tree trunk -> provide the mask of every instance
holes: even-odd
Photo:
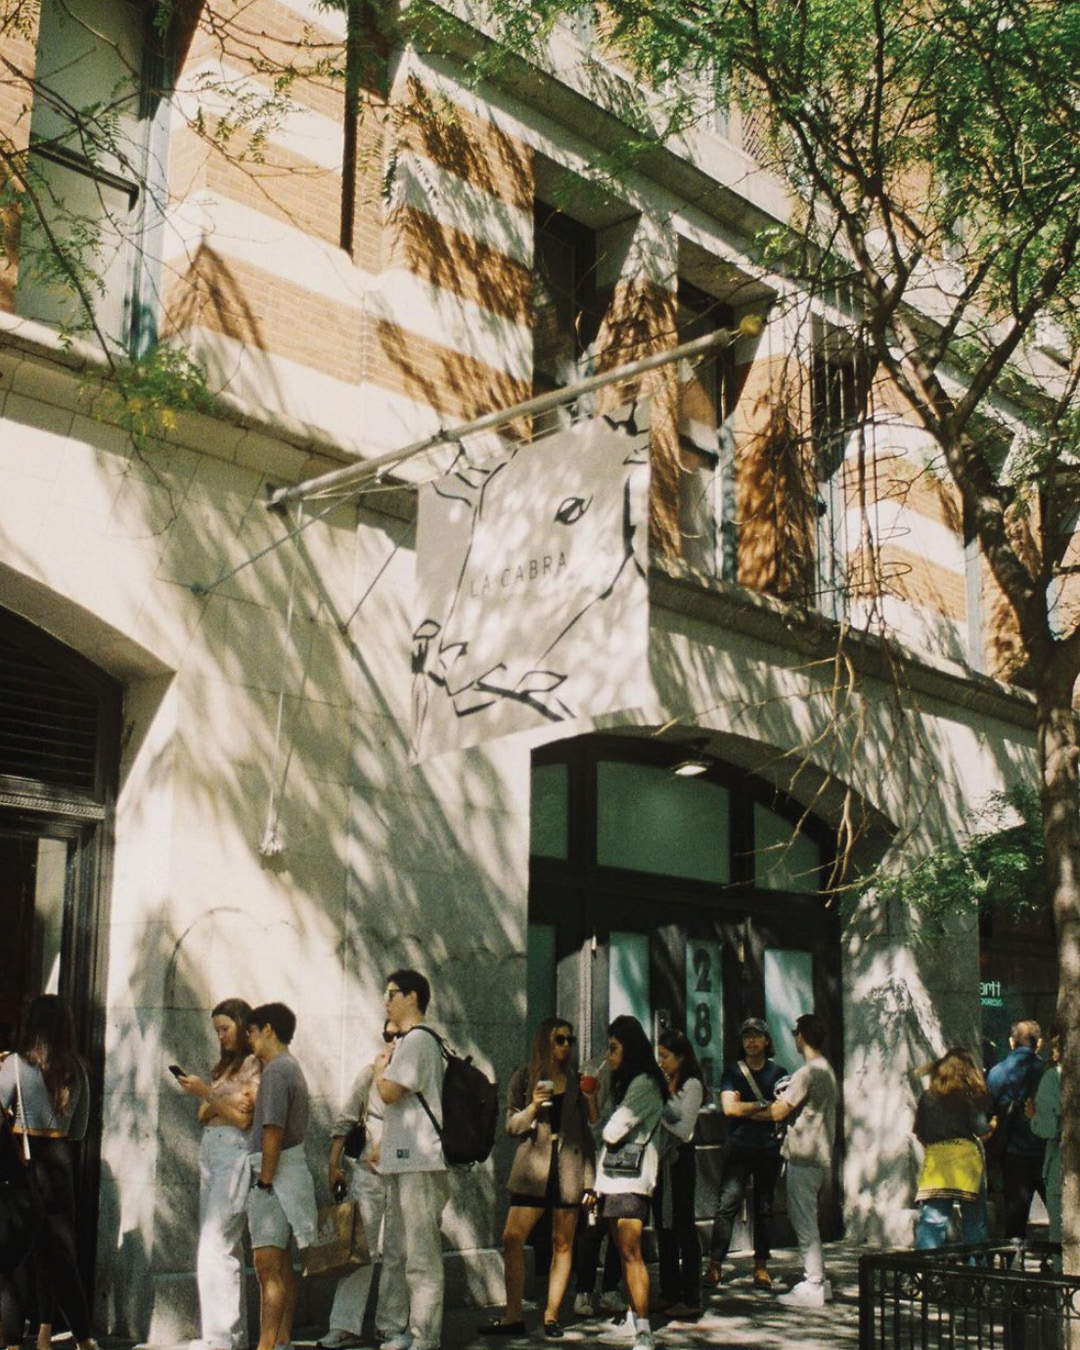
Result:
[[[1045,671],[1037,689],[1037,712],[1047,875],[1053,906],[1059,957],[1059,981],[1057,1011],[1062,1057],[1062,1097],[1061,1104],[1063,1172],[1062,1233],[1064,1271],[1073,1274],[1080,1273],[1080,793],[1078,789],[1078,742],[1073,700],[1075,672],[1057,673],[1052,669]]]

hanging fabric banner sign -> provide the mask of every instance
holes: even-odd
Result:
[[[639,404],[626,422],[598,416],[532,444],[474,462],[462,451],[449,474],[420,490],[417,544],[418,620],[413,636],[414,756],[420,759],[510,733],[641,705],[648,688],[647,640],[648,429]]]

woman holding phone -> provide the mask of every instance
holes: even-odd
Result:
[[[200,1156],[200,1228],[197,1253],[197,1279],[201,1318],[201,1338],[208,1350],[241,1350],[247,1343],[241,1243],[245,1224],[244,1209],[247,1150],[245,1132],[250,1125],[260,1069],[259,1061],[250,1051],[248,1041],[250,1006],[240,998],[228,998],[216,1004],[211,1015],[220,1055],[207,1080],[172,1069],[184,1091],[200,1100],[197,1117],[202,1129]]]
[[[570,1022],[556,1017],[543,1020],[536,1029],[529,1063],[514,1074],[508,1090],[507,1133],[519,1140],[508,1183],[510,1205],[503,1236],[506,1306],[504,1316],[479,1330],[483,1336],[520,1335],[524,1332],[522,1305],[525,1271],[524,1244],[546,1209],[551,1215],[552,1256],[544,1318],[544,1335],[551,1340],[563,1337],[558,1318],[570,1275],[575,1229],[583,1197],[594,1181],[593,1143],[589,1125],[597,1119],[596,1105],[583,1094],[570,1064],[576,1039]]]

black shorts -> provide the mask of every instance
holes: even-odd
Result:
[[[624,1218],[641,1220],[644,1224],[648,1221],[651,1201],[649,1196],[636,1193],[603,1194],[599,1198],[600,1209],[599,1213],[602,1220],[608,1220]]]
[[[564,1202],[561,1198],[561,1193],[559,1183],[557,1149],[553,1147],[545,1194],[541,1196],[510,1192],[510,1205],[529,1208],[556,1209],[578,1209],[582,1201]]]

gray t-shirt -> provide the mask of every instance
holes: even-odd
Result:
[[[86,1071],[82,1064],[78,1064],[67,1110],[59,1113],[55,1112],[40,1068],[28,1064],[14,1053],[4,1060],[0,1073],[0,1107],[16,1112],[19,1093],[22,1099],[22,1113],[15,1122],[18,1128],[55,1131],[72,1141],[81,1141],[85,1136],[88,1120],[89,1094]]]
[[[787,1118],[787,1129],[781,1151],[789,1162],[820,1167],[826,1169],[831,1167],[835,1134],[838,1092],[835,1074],[825,1058],[817,1057],[806,1063],[794,1073],[778,1098],[797,1108]]]
[[[267,1125],[282,1127],[284,1133],[282,1147],[287,1149],[303,1143],[308,1128],[309,1110],[309,1092],[303,1072],[295,1058],[287,1051],[278,1055],[263,1066],[251,1125],[248,1135],[248,1151],[253,1153],[261,1152],[263,1143],[263,1128]]]

